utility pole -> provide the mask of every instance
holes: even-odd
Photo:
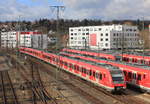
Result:
[[[124,27],[123,25],[122,31],[121,44],[121,52],[122,56],[121,61],[123,61],[123,57],[124,47],[124,35],[125,35],[124,31]]]
[[[56,28],[57,32],[56,36],[57,34],[56,38],[57,37],[56,50],[59,50],[61,44],[60,43],[60,35],[59,24],[60,16],[60,12],[64,10],[65,8],[65,6],[51,6],[49,7],[55,10],[56,10],[57,18],[57,23]]]
[[[144,57],[145,51],[144,53],[145,50],[145,48],[144,45],[145,47],[144,43],[145,45],[144,36],[143,37],[143,43],[142,41],[143,47],[143,64],[144,62]],[[144,16],[143,19],[143,26],[142,24],[143,35],[144,35],[144,29],[145,29],[144,26]]]
[[[59,51],[61,47],[59,46],[61,46],[60,41],[61,41],[60,36],[61,38],[60,34],[59,25],[60,15],[60,11],[64,10],[65,8],[65,6],[50,6],[51,7],[49,8],[56,9],[57,17],[57,23],[56,27],[57,31],[56,37],[57,37],[56,49],[56,53],[57,51],[59,58],[58,56],[59,60],[58,58],[57,63],[56,76],[56,81],[57,85],[58,85],[56,89],[59,89],[58,80],[59,82],[59,78],[60,72],[59,74],[60,70],[60,60]]]

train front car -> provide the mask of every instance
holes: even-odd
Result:
[[[110,70],[110,74],[112,79],[111,78],[112,85],[114,88],[115,89],[111,92],[115,92],[124,91],[122,90],[126,89],[126,85],[123,72],[121,71],[123,70],[121,70],[117,67],[110,65],[106,64],[108,69]]]

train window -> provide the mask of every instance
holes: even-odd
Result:
[[[79,66],[76,66],[77,71],[79,71]]]
[[[136,79],[136,74],[134,72],[132,75],[133,79]]]
[[[90,70],[89,74],[91,77],[92,73],[92,70]]]
[[[96,72],[96,77],[98,80],[99,76],[99,73]]]
[[[104,79],[106,77],[104,73]]]
[[[86,74],[86,69],[84,67],[84,74]]]
[[[76,69],[73,67],[75,67],[72,63],[72,69]]]
[[[99,79],[102,80],[102,74],[100,72],[100,75]]]
[[[53,56],[52,60],[55,61],[55,58]]]
[[[82,67],[81,68],[80,66],[79,71],[82,72]]]
[[[147,78],[146,77],[145,73],[143,76],[143,79]]]
[[[129,79],[130,77],[131,79],[132,74],[130,71],[128,74]]]
[[[141,80],[141,76],[142,75],[138,74],[137,80]]]
[[[65,62],[64,65],[67,66],[67,62]]]
[[[93,77],[95,77],[95,70],[93,73]]]
[[[126,71],[122,71],[124,72],[124,76],[125,75],[128,73]]]
[[[72,68],[72,64],[70,64],[69,67]]]
[[[62,64],[62,61],[60,61],[60,64]]]
[[[86,70],[86,74],[89,75],[89,70]]]
[[[62,64],[65,65],[65,64],[64,60]]]
[[[74,65],[74,70],[76,70],[76,67],[78,66]]]
[[[84,70],[82,66],[81,71],[83,74],[83,70]]]
[[[141,64],[142,63],[145,61],[141,60]]]

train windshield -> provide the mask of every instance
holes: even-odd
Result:
[[[124,83],[124,79],[123,74],[121,70],[114,70],[116,71],[111,71],[111,73],[112,79],[115,84]]]

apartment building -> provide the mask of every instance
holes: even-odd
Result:
[[[136,26],[120,25],[106,25],[102,26],[95,26],[77,27],[73,27],[69,28],[69,39],[68,46],[71,48],[83,49],[87,48],[94,49],[101,49],[99,50],[106,49],[112,49],[129,48],[138,48],[139,46],[139,31],[137,27]]]
[[[46,49],[47,47],[47,35],[45,34],[40,33],[42,32],[23,32],[12,31],[8,32],[2,32],[1,35],[1,46],[4,47],[14,48],[18,46],[27,47],[35,48]]]

